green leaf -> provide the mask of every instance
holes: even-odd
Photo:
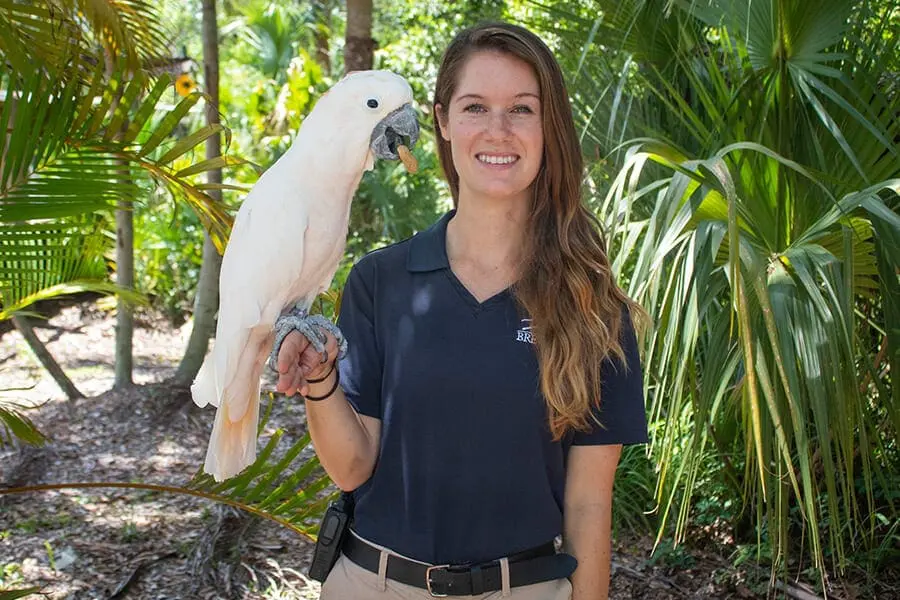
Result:
[[[182,169],[175,173],[175,177],[181,178],[207,171],[243,164],[248,161],[229,156],[220,156],[214,158],[205,160],[194,164],[189,167]]]
[[[15,600],[27,597],[31,595],[39,594],[42,588],[38,587],[31,587],[27,588],[24,588],[12,590],[6,590],[0,591],[0,600]]]
[[[165,138],[172,134],[174,129],[188,112],[203,96],[201,92],[193,92],[183,99],[173,110],[166,114],[156,127],[151,135],[146,142],[142,145],[138,155],[143,157],[147,155],[158,147]]]
[[[221,124],[212,124],[204,127],[185,137],[180,140],[171,148],[156,160],[160,164],[167,164],[198,146],[212,136],[217,135],[225,129]]]
[[[142,104],[131,119],[127,130],[121,139],[124,144],[129,144],[133,142],[155,112],[162,94],[166,92],[172,84],[172,77],[167,73],[163,73],[156,80],[152,88],[144,98]]]
[[[127,131],[122,131],[123,125],[127,123],[127,118],[132,109],[133,104],[138,100],[138,96],[144,91],[147,84],[147,75],[142,71],[137,71],[131,80],[127,82],[127,86],[118,100],[114,115],[106,127],[106,131],[103,140],[109,142],[122,138]]]
[[[147,305],[147,298],[141,293],[106,282],[98,281],[81,281],[75,280],[42,288],[39,291],[19,299],[15,303],[5,304],[0,311],[0,321],[11,318],[14,314],[19,313],[29,306],[39,301],[87,292],[93,292],[105,294],[116,294],[125,301],[137,305]]]
[[[228,190],[245,193],[249,192],[251,188],[246,186],[230,184],[210,183],[198,183],[193,186],[199,190]]]
[[[32,421],[25,416],[22,412],[25,407],[14,402],[7,400],[0,399],[0,424],[7,430],[8,436],[7,442],[14,438],[24,443],[36,446],[42,445],[48,440],[37,428]],[[0,446],[3,443],[4,439],[0,435]],[[0,392],[10,391],[0,389]]]

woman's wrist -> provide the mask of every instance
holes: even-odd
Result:
[[[323,364],[323,366],[316,369],[307,375],[306,379],[307,383],[312,384],[322,383],[328,379],[336,367],[336,361],[330,361],[326,364]]]
[[[305,378],[307,383],[318,383],[328,378],[337,367],[337,358],[333,360],[326,361],[318,365],[308,373],[307,373]]]
[[[333,362],[330,369],[326,371],[321,375],[307,379],[307,390],[304,399],[311,401],[317,401],[324,400],[332,396],[337,389],[339,382],[339,373],[336,362]]]

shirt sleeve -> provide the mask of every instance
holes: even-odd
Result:
[[[358,413],[381,419],[382,356],[378,346],[374,315],[375,311],[374,298],[375,277],[373,261],[363,260],[352,267],[343,290],[337,324],[347,341],[348,347],[345,356],[340,360],[339,365],[341,386],[347,399]]]
[[[601,367],[601,400],[599,408],[595,408],[593,413],[600,425],[593,421],[593,429],[589,431],[577,431],[572,440],[572,445],[636,444],[648,442],[648,433],[643,390],[643,377],[637,341],[629,311],[626,308],[623,312],[623,319],[620,341],[625,358],[625,365],[616,357],[607,357]]]

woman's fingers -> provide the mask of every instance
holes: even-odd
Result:
[[[310,347],[309,341],[303,335],[296,331],[292,331],[284,339],[278,355],[277,365],[279,374],[276,390],[288,394],[297,387],[295,381],[298,375],[302,378],[300,366],[300,360],[306,348]]]
[[[338,353],[338,345],[336,337],[325,331],[326,339],[324,355],[317,350],[306,337],[297,331],[292,331],[284,339],[278,355],[277,364],[279,375],[275,390],[289,396],[297,392],[302,393],[308,389],[307,379],[315,379],[323,377],[330,371]]]
[[[284,339],[280,348],[277,363],[279,373],[286,373],[290,368],[299,364],[299,359],[310,344],[308,340],[300,332],[295,330],[289,333]]]
[[[306,347],[300,360],[300,364],[307,378],[314,379],[324,376],[331,368],[332,363],[336,359],[338,351],[338,347],[336,339],[331,334],[326,332],[326,340],[324,356],[310,344],[307,348]]]
[[[302,389],[305,385],[306,382],[301,369],[298,367],[295,372],[291,387],[292,394],[295,393],[302,393]]]

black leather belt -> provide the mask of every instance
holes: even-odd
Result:
[[[501,567],[498,560],[478,564],[446,565],[427,565],[389,554],[387,564],[386,577],[395,581],[427,590],[432,597],[457,596],[472,596],[502,589]],[[569,554],[556,554],[553,541],[540,546],[509,556],[510,587],[518,587],[568,577],[573,573],[577,565],[576,559]],[[381,550],[361,540],[351,533],[347,537],[343,547],[343,553],[356,564],[373,573],[378,574]]]

